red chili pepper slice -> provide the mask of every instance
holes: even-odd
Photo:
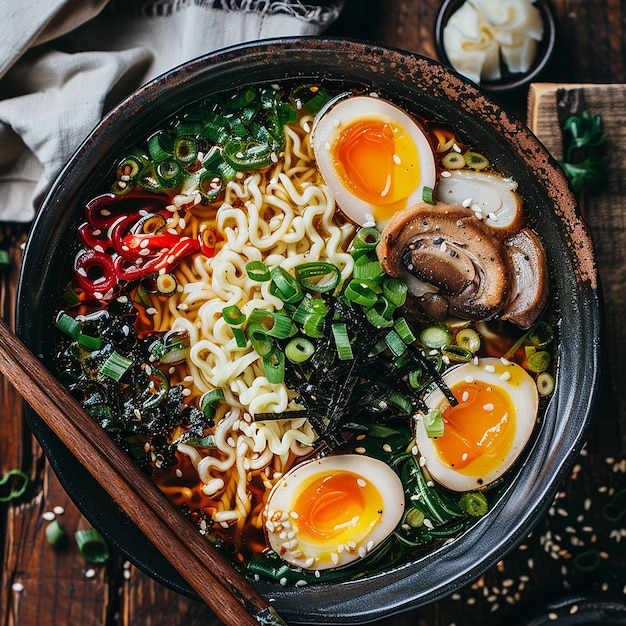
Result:
[[[180,241],[161,256],[160,260],[155,265],[153,269],[160,272],[163,271],[167,273],[171,272],[176,265],[184,258],[196,253],[200,250],[200,243],[197,239],[186,238],[178,240]]]
[[[215,255],[216,251],[217,242],[221,240],[222,238],[218,232],[211,228],[202,228],[198,234],[198,239],[200,246],[200,252],[204,255],[210,258]]]
[[[97,293],[103,295],[116,286],[117,282],[113,261],[110,254],[90,249],[81,251],[77,256],[74,263],[76,281],[81,289],[91,296]]]
[[[166,232],[165,233],[149,234],[129,234],[124,236],[121,241],[123,247],[126,250],[136,254],[143,250],[158,251],[171,248],[178,243],[181,239],[180,235],[176,235],[172,233]]]

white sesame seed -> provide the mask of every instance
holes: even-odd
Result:
[[[446,170],[442,171],[441,174],[440,174],[442,178],[447,178],[451,176],[451,174],[449,171]]]
[[[24,585],[20,582],[16,582],[12,584],[12,590],[16,592],[22,592],[24,589]]]
[[[50,511],[47,511],[42,514],[42,519],[44,519],[46,521],[52,521],[54,520],[56,516],[54,512]]]

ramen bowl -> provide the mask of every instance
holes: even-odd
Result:
[[[558,314],[554,391],[546,402],[532,438],[491,510],[452,541],[442,543],[432,550],[351,580],[297,586],[262,580],[254,583],[274,604],[283,617],[291,623],[364,623],[438,600],[478,577],[518,545],[548,510],[559,483],[583,445],[600,375],[601,313],[600,294],[592,244],[565,179],[557,164],[528,129],[472,84],[432,60],[366,43],[348,40],[287,38],[246,44],[213,53],[175,69],[141,88],[109,113],[67,163],[46,198],[31,232],[25,254],[17,303],[17,333],[53,372],[56,360],[55,319],[76,251],[73,242],[88,202],[110,186],[119,157],[154,132],[164,120],[191,103],[209,95],[253,85],[320,82],[336,91],[357,87],[363,93],[374,92],[406,110],[419,111],[423,117],[454,126],[470,144],[479,145],[498,171],[513,173],[523,193],[529,223],[545,244],[552,302]],[[190,588],[56,438],[37,415],[29,411],[28,420],[65,489],[91,523],[132,562],[160,582],[183,594],[194,595]]]

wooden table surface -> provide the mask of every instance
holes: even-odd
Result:
[[[626,206],[622,186],[626,176],[617,174],[611,183],[619,187],[589,198],[586,204],[588,222],[597,247],[598,264],[605,294],[607,329],[606,378],[587,443],[571,474],[563,483],[550,510],[525,542],[479,579],[444,600],[380,622],[388,625],[447,626],[514,624],[550,600],[583,593],[623,602],[626,598],[626,517],[622,490],[626,487],[626,316],[624,303],[626,291]],[[0,592],[0,626],[92,625],[97,626],[216,625],[220,623],[204,605],[172,592],[139,571],[114,552],[106,566],[88,566],[71,544],[53,550],[45,539],[46,513],[55,512],[68,532],[88,526],[55,477],[23,421],[22,401],[0,376],[0,475],[12,468],[22,468],[32,481],[21,499],[0,506],[2,566]],[[554,62],[541,80],[562,83],[626,83],[626,3],[622,0],[552,0],[558,27],[559,44]],[[433,27],[440,0],[347,0],[344,14],[331,33],[361,38],[434,57]],[[10,268],[0,270],[0,315],[11,324],[20,259],[20,243],[24,242],[28,225],[0,223],[0,247],[10,251]],[[526,120],[527,92],[503,100],[504,105]],[[614,161],[625,162],[623,143],[615,145]],[[622,493],[621,509],[615,514],[616,498]]]

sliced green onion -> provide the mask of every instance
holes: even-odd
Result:
[[[177,340],[169,342],[157,340],[150,345],[148,349],[155,359],[167,364],[179,363],[185,359],[189,349],[189,345],[187,341],[183,340]]]
[[[48,543],[54,547],[60,546],[65,540],[67,535],[64,528],[58,520],[56,518],[46,526],[45,531],[45,536]]]
[[[388,328],[394,326],[394,321],[388,316],[383,312],[381,313],[376,305],[366,310],[365,315],[370,324],[377,328]],[[396,307],[391,307],[393,312]]]
[[[539,373],[543,372],[547,370],[550,364],[550,353],[544,350],[540,350],[542,351],[537,351],[528,358],[527,362],[527,366],[528,370],[534,373]]]
[[[242,328],[238,327],[232,327],[233,336],[235,340],[237,348],[245,348],[247,345],[247,339],[245,333]]]
[[[469,151],[464,154],[464,159],[466,164],[471,168],[477,170],[483,170],[489,166],[489,160],[483,155],[479,153],[471,151]]]
[[[209,448],[216,448],[216,441],[214,435],[207,435],[203,437],[192,437],[183,441],[186,444],[194,447]]]
[[[258,90],[252,86],[239,91],[225,103],[225,106],[232,111],[233,111],[247,107],[258,100],[259,94]]]
[[[262,331],[268,336],[280,339],[284,339],[290,336],[294,333],[294,328],[292,320],[287,316],[278,312],[267,311],[258,309],[249,314],[247,328],[257,329]]]
[[[288,360],[293,363],[300,363],[305,361],[311,357],[315,351],[314,343],[303,337],[296,337],[289,341],[289,342],[285,348],[285,355]]]
[[[470,491],[472,492],[467,492],[462,495],[459,501],[459,506],[468,514],[472,516],[477,516],[477,517],[485,515],[489,511],[489,506],[486,498],[483,493],[476,491]]]
[[[396,320],[394,324],[394,328],[405,344],[409,344],[413,343],[416,339],[412,329],[404,317],[401,317]]]
[[[230,325],[239,326],[243,324],[246,320],[246,316],[241,312],[240,308],[236,305],[226,306],[222,311],[223,319]]]
[[[352,242],[352,245],[355,250],[374,250],[380,241],[381,236],[379,231],[375,228],[371,227],[365,227],[358,230]]]
[[[481,343],[481,339],[478,333],[474,330],[470,328],[465,328],[458,331],[455,339],[458,346],[474,354],[480,349]]]
[[[444,432],[444,424],[441,411],[437,409],[430,409],[423,417],[423,422],[428,438],[434,438],[443,436]]]
[[[197,148],[196,143],[194,140],[187,137],[179,137],[175,140],[174,147],[174,157],[182,166],[187,166],[195,162],[197,158]]]
[[[402,414],[406,415],[410,415],[413,410],[411,402],[403,395],[399,391],[392,390],[387,400],[388,404],[394,407],[399,410]]]
[[[407,346],[400,336],[396,331],[392,329],[387,334],[385,337],[385,341],[387,346],[396,357],[401,356],[406,350]]]
[[[86,561],[93,563],[103,563],[107,561],[109,557],[109,551],[108,546],[104,539],[95,529],[91,529],[79,530],[75,532],[75,540],[81,554]]]
[[[268,282],[271,278],[271,274],[269,269],[265,263],[261,261],[251,261],[246,264],[246,271],[250,279],[259,282]]]
[[[126,357],[114,351],[99,368],[99,374],[110,378],[118,382],[119,382],[124,375],[129,369],[133,363],[132,359]]]
[[[21,470],[17,469],[11,469],[4,474],[0,480],[0,487],[6,484],[17,483],[17,486],[12,486],[8,494],[4,496],[0,496],[0,502],[5,503],[22,496],[25,492],[29,483],[29,478],[27,474]]]
[[[215,414],[215,405],[225,400],[225,398],[223,390],[219,388],[215,388],[204,393],[199,400],[199,406],[207,418],[208,419],[212,419]]]
[[[155,171],[156,178],[162,189],[172,189],[177,186],[180,179],[181,171],[181,166],[174,158],[168,158],[156,164]]]
[[[358,280],[364,279],[373,281],[376,283],[380,283],[385,276],[385,273],[379,260],[371,260],[368,255],[364,255],[355,260],[353,272],[353,277]]]
[[[285,302],[292,303],[299,302],[303,296],[302,290],[298,281],[279,265],[270,271],[272,282],[270,286],[270,293],[271,293]]]
[[[412,506],[407,512],[405,516],[404,522],[412,528],[418,528],[422,527],[424,523],[425,517],[424,513],[419,509]]]
[[[78,338],[82,331],[82,327],[79,321],[62,311],[57,318],[55,324],[56,328],[70,337],[75,340]]]
[[[419,338],[421,343],[425,346],[432,349],[438,349],[450,343],[451,335],[448,329],[443,325],[434,325],[426,328],[421,332]]]
[[[349,300],[366,308],[372,307],[377,302],[380,291],[379,287],[374,282],[367,280],[360,280],[352,279],[345,288],[345,295]]]
[[[223,159],[237,171],[257,170],[269,166],[271,162],[271,156],[272,150],[268,143],[260,143],[245,141],[237,141],[233,140],[226,143],[223,150]],[[247,133],[244,127],[244,131]]]
[[[354,358],[352,348],[348,334],[347,325],[341,322],[337,322],[332,324],[331,328],[337,352],[338,358],[341,360],[350,360]]]
[[[451,151],[443,156],[441,162],[444,167],[449,170],[460,169],[464,168],[466,163],[464,157],[459,152]]]
[[[401,278],[386,277],[382,285],[383,293],[388,300],[397,307],[403,305],[406,301],[408,290],[407,284]]]
[[[303,263],[295,267],[295,274],[296,278],[304,288],[310,291],[318,293],[325,293],[336,288],[341,279],[341,273],[338,267],[332,263],[324,262],[310,262],[308,263]]]
[[[436,205],[436,200],[433,188],[428,186],[424,186],[422,194],[422,198],[424,202],[432,205]]]
[[[545,397],[549,395],[554,391],[555,383],[553,376],[549,373],[544,371],[544,372],[539,373],[536,379],[536,383],[539,395]]]
[[[206,171],[201,174],[198,181],[198,189],[203,197],[209,202],[213,201],[217,198],[224,188],[224,182],[220,173],[213,171]]]
[[[172,156],[174,149],[174,138],[166,132],[158,131],[151,136],[148,140],[148,150],[151,158],[158,163]]]
[[[473,357],[473,353],[470,351],[460,346],[452,344],[447,344],[441,347],[441,352],[443,356],[447,357],[450,362],[456,363],[460,363],[469,362]]]
[[[284,379],[285,361],[285,355],[279,348],[273,348],[270,352],[262,357],[266,378],[270,384],[277,384],[282,383]]]
[[[88,335],[84,334],[81,332],[78,336],[77,340],[78,344],[84,348],[89,351],[95,351],[101,349],[104,340],[100,337],[95,337]]]

